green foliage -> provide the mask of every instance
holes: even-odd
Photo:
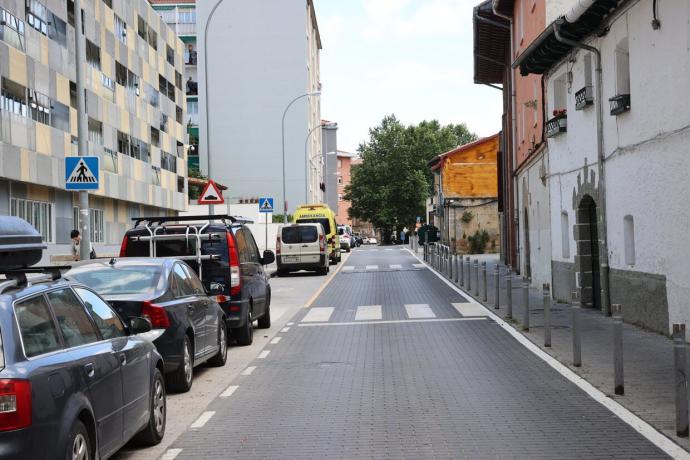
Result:
[[[475,234],[469,237],[470,249],[470,253],[475,254],[482,254],[485,252],[486,246],[490,238],[488,232],[485,230],[477,230]]]
[[[284,219],[284,215],[282,214],[275,214],[275,212],[272,216],[272,222],[275,223],[283,223]],[[292,213],[287,215],[288,219],[287,219],[290,224],[293,220],[293,216]]]
[[[470,211],[464,211],[462,217],[461,216],[461,221],[466,224],[469,224],[472,220],[474,216],[473,215]]]
[[[203,190],[203,186],[188,184],[188,194],[189,200],[197,200]],[[193,178],[202,179],[206,181],[208,180],[208,177],[201,174],[200,170],[196,168],[190,168],[188,171],[188,177]]]
[[[384,118],[379,126],[370,129],[368,142],[361,144],[358,150],[362,163],[351,168],[351,184],[345,188],[344,200],[351,200],[350,217],[369,221],[377,228],[382,228],[384,236],[390,235],[393,230],[399,231],[404,227],[413,228],[417,216],[425,216],[425,200],[432,192],[433,183],[431,171],[427,164],[432,158],[465,143],[475,140],[476,136],[468,130],[464,124],[441,126],[438,121],[424,121],[417,125],[405,126],[393,115]]]

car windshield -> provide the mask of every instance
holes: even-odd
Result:
[[[303,219],[299,219],[295,222],[300,223],[318,223],[322,224],[323,227],[326,234],[330,234],[331,230],[330,223],[328,218],[307,218]]]
[[[160,267],[154,266],[132,266],[124,268],[90,268],[74,273],[69,273],[68,276],[93,289],[102,295],[139,294],[148,294],[153,292],[158,282],[161,271]]]
[[[283,243],[287,244],[310,243],[317,241],[318,237],[318,232],[315,226],[290,226],[283,228],[281,237]]]

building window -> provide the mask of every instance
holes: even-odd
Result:
[[[159,98],[160,93],[156,89],[156,88],[149,84],[145,82],[145,96],[148,103],[154,107],[159,107]]]
[[[343,182],[343,178],[340,176],[338,176],[337,179],[338,184],[341,185]]]
[[[168,45],[166,45],[166,57],[167,61],[170,65],[174,66],[174,50]]]
[[[100,48],[87,39],[86,42],[86,57],[88,64],[95,68],[99,70],[101,69],[100,56]]]
[[[148,42],[152,48],[153,47],[155,51],[156,50],[158,49],[158,39],[157,32],[150,27],[148,27],[147,30],[148,38]]]
[[[338,199],[339,203],[341,201],[343,201],[343,196],[342,194],[338,194]]]
[[[37,201],[27,200],[16,198],[10,198],[10,215],[18,217],[23,219],[32,225],[42,236],[43,241],[47,243],[54,243],[54,212],[52,203]]]
[[[26,88],[8,79],[2,78],[2,83],[0,93],[0,110],[24,117],[28,117],[28,109],[26,101]]]
[[[567,211],[561,211],[561,227],[562,249],[562,259],[570,259],[570,253],[569,242],[570,244],[569,231],[570,227],[569,222],[569,217]]]
[[[93,119],[89,117],[88,122],[88,139],[89,141],[98,145],[103,145],[103,126],[102,122]]]
[[[25,51],[25,23],[4,9],[0,8],[0,40],[1,40],[22,51]]]
[[[28,90],[28,98],[30,115],[33,120],[47,125],[51,125],[50,116],[51,99],[48,96],[32,90]]]
[[[70,105],[73,109],[77,110],[77,95],[76,84],[77,83],[70,81]]]
[[[102,84],[105,90],[103,93],[104,98],[109,101],[113,103],[115,102],[115,83],[113,80],[103,73],[101,75]]]
[[[161,151],[161,168],[169,171],[175,173],[177,172],[176,161],[176,157],[171,154],[167,153],[168,152]]]
[[[187,113],[190,115],[197,115],[198,113],[198,101],[196,100],[188,100],[187,103]]]
[[[173,102],[175,102],[175,86],[166,79],[161,75],[159,75],[159,90],[161,94],[165,95]]]
[[[630,94],[630,79],[629,56],[628,39],[625,38],[617,44],[615,52],[616,89],[616,95]]]
[[[160,168],[153,166],[152,167],[152,184],[158,186],[162,185],[161,184],[161,173]]]
[[[185,181],[184,177],[180,176],[177,176],[177,192],[180,193],[184,193],[185,189]]]
[[[625,263],[628,265],[635,265],[635,248],[634,225],[634,221],[633,216],[627,214],[624,218],[624,237],[625,259]]]
[[[103,170],[109,171],[113,173],[118,174],[118,160],[117,153],[105,147],[103,157]]]
[[[147,24],[141,16],[138,16],[137,22],[138,28],[138,34],[142,39],[147,40],[147,31],[148,27]]]
[[[182,76],[180,72],[176,71],[175,72],[175,85],[181,92],[182,88]]]
[[[127,28],[126,22],[116,15],[114,15],[115,23],[115,34],[116,38],[124,44],[128,43],[127,42],[127,32],[126,28]]]
[[[90,237],[91,243],[105,243],[105,233],[104,210],[89,208]],[[79,228],[79,212],[78,207],[73,207],[73,216],[74,228]]]
[[[118,152],[136,159],[147,162],[150,162],[150,151],[148,143],[128,135],[118,130],[117,134]]]
[[[169,117],[165,114],[161,114],[160,121],[160,131],[167,132],[168,118]]]
[[[187,49],[185,52],[185,63],[188,65],[196,66],[197,64],[197,52],[194,48],[194,44],[190,43],[187,45]]]
[[[551,108],[553,113],[560,111],[566,110],[567,106],[567,86],[566,75],[562,74],[555,79],[553,85],[553,94],[552,106]]]
[[[337,168],[340,169],[342,168],[342,161],[343,160],[339,159],[337,161]]]
[[[176,121],[181,124],[183,123],[183,110],[181,107],[177,106],[176,107]]]
[[[48,10],[48,37],[52,40],[64,47],[66,47],[67,43],[67,36],[66,31],[67,24],[53,13]]]
[[[154,127],[150,127],[150,136],[151,144],[157,147],[161,146],[160,145],[160,131]]]
[[[184,158],[184,144],[181,142],[177,141],[176,144],[177,156],[181,158]]]
[[[51,114],[51,126],[57,129],[61,130],[65,132],[70,132],[70,114],[69,107],[63,104],[56,101],[51,101],[52,105]]]
[[[193,9],[180,9],[178,15],[178,23],[188,24],[192,24],[196,23],[196,11]]]
[[[43,4],[36,0],[26,0],[26,7],[27,11],[26,15],[28,24],[35,29],[45,35],[48,35],[47,21],[48,23],[48,10]]]

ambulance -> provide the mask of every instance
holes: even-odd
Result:
[[[315,204],[308,204],[299,206],[296,210],[293,216],[293,223],[321,223],[324,229],[328,246],[330,263],[335,265],[341,261],[340,241],[335,218],[335,214],[326,204],[320,203]]]

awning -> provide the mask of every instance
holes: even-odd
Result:
[[[510,50],[510,23],[505,19],[495,15],[492,8],[492,0],[486,0],[474,8],[473,24],[474,30],[474,81],[478,84],[502,84]]]
[[[572,51],[573,47],[560,42],[556,39],[553,27],[554,23],[558,25],[562,36],[573,41],[579,42],[599,29],[607,18],[622,0],[596,0],[574,23],[568,22],[564,17],[560,17],[545,29],[512,64],[513,69],[519,67],[521,75],[536,74],[543,74]]]

